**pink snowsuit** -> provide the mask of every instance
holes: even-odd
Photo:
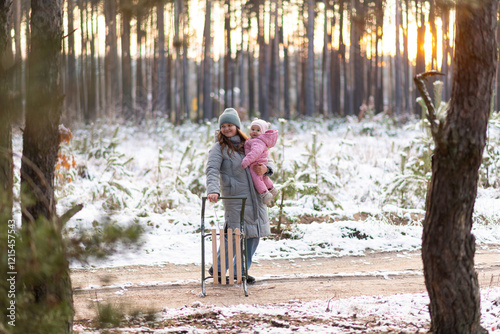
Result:
[[[272,189],[274,186],[269,177],[262,175],[257,175],[254,171],[252,167],[258,164],[267,164],[268,148],[272,147],[276,144],[278,137],[278,130],[267,130],[266,132],[255,138],[247,139],[244,145],[245,153],[245,157],[242,162],[241,167],[244,168],[251,167],[249,170],[255,187],[259,194],[265,193],[268,189]]]

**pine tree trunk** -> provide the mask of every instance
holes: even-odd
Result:
[[[2,221],[1,235],[6,236],[7,220],[12,219],[13,197],[13,176],[12,139],[12,129],[11,124],[12,116],[11,103],[8,99],[8,94],[10,79],[6,72],[10,69],[4,67],[0,62],[0,158],[0,218]],[[13,0],[0,0],[0,58],[2,58],[7,51],[8,42],[10,38],[10,32],[11,22],[10,18]],[[2,249],[2,254],[6,254],[7,250]],[[6,238],[1,242],[6,244]]]
[[[417,11],[416,17],[419,22],[417,29],[417,49],[416,62],[415,73],[421,73],[425,72],[425,44],[424,46],[425,38],[425,28],[426,30],[425,23],[424,15],[422,12],[422,5],[419,0],[415,0]],[[418,103],[416,103],[416,99],[418,96],[418,92],[419,91],[415,90],[415,95],[413,99],[414,103],[414,108],[416,116],[419,118],[422,112],[422,109]]]
[[[212,76],[211,68],[212,64],[211,53],[211,10],[212,4],[211,0],[206,0],[206,5],[204,35],[204,57],[203,64],[204,62],[203,75],[203,118],[206,120],[211,120],[215,116],[213,113],[210,94],[211,94],[211,74]]]
[[[258,64],[258,74],[257,78],[258,86],[258,108],[261,113],[261,117],[263,117],[262,114],[265,114],[265,110],[267,106],[266,93],[267,89],[265,79],[265,54],[266,46],[264,36],[264,18],[263,20],[264,12],[264,5],[259,3],[259,10],[257,15],[258,35],[257,39],[257,43],[259,47]]]
[[[250,43],[248,43],[247,56],[248,54],[248,114],[249,118],[253,120],[254,115],[255,111],[255,84],[254,65],[254,61],[253,50],[250,49]]]
[[[436,16],[436,1],[434,0],[429,0],[430,9],[429,10],[429,20],[428,18],[432,40],[431,61],[431,69],[437,69],[437,39]]]
[[[307,65],[305,85],[305,94],[306,116],[311,117],[315,116],[315,99],[314,66],[314,4],[314,0],[308,0],[307,4],[308,11],[307,30],[308,50]]]
[[[446,75],[440,79],[443,81],[443,101],[449,101],[451,91],[449,67],[449,62],[448,58],[452,56],[450,52],[450,38],[449,34],[450,14],[450,8],[447,6],[441,8],[442,13],[443,31],[443,42],[442,53],[443,51],[442,59],[441,72]],[[500,36],[497,32],[497,37],[500,37]],[[497,95],[497,98],[500,98],[500,96]]]
[[[89,68],[90,66],[88,85],[88,111],[89,115],[88,119],[92,121],[96,120],[97,114],[97,104],[98,106],[97,97],[97,90],[98,86],[97,81],[97,68],[96,63],[95,40],[96,40],[94,26],[96,23],[94,19],[94,4],[91,2],[90,19],[90,59]]]
[[[157,28],[158,32],[157,49],[157,55],[158,59],[157,64],[157,96],[156,103],[154,103],[154,109],[162,115],[166,115],[167,108],[166,103],[167,99],[166,94],[166,67],[165,44],[165,35],[164,12],[164,7],[163,3],[157,4]]]
[[[117,36],[116,19],[116,0],[106,0],[104,3],[104,10],[106,26],[106,37],[105,70],[105,78],[106,94],[105,96],[107,113],[107,117],[114,119],[116,114],[115,109],[118,104],[119,99],[118,74]]]
[[[231,93],[230,92],[231,89],[230,84],[230,79],[231,55],[231,23],[230,25],[231,13],[230,0],[225,0],[225,18],[224,22],[225,42],[224,68],[224,77],[223,81],[224,93],[224,108],[235,107],[231,104],[230,97]]]
[[[182,62],[183,66],[183,73],[182,86],[184,106],[184,119],[188,121],[190,120],[190,114],[191,106],[190,108],[189,89],[189,81],[188,46],[187,38],[188,34],[188,29],[187,25],[188,20],[185,19],[183,23],[183,37],[184,41],[183,46],[183,58]]]
[[[365,27],[365,13],[364,2],[363,4],[358,0],[353,0],[352,2],[355,10],[355,15],[352,11],[351,23],[352,22],[350,53],[351,57],[349,61],[352,75],[352,91],[350,105],[351,103],[353,114],[358,115],[362,104],[363,104],[365,99],[364,86],[365,82],[364,75],[364,60],[361,51],[361,40]]]
[[[411,111],[410,90],[410,69],[408,45],[409,19],[409,0],[405,0],[405,24],[403,41],[404,45],[404,54],[403,58],[404,66],[404,100],[405,102],[404,107],[404,111],[406,115],[410,115]]]
[[[466,0],[458,0],[456,14],[455,62],[456,66],[453,78],[453,85],[449,112],[442,127],[435,124],[432,129],[436,147],[433,156],[432,176],[426,203],[426,214],[424,221],[422,252],[425,282],[430,299],[431,332],[438,334],[443,333],[487,333],[480,325],[480,293],[477,275],[474,268],[475,238],[471,233],[474,204],[477,193],[478,173],[486,140],[486,134],[495,77],[497,58],[497,49],[495,37],[497,6],[497,0],[484,0],[473,4]]]
[[[402,113],[402,98],[401,75],[401,64],[400,41],[401,14],[400,0],[396,0],[396,16],[395,21],[396,43],[395,48],[396,46],[395,57],[395,68],[394,72],[395,76],[395,114],[400,117]]]
[[[279,18],[279,14],[278,10],[280,6],[278,0],[274,0],[274,31],[272,60],[273,66],[272,65],[273,83],[273,95],[272,99],[273,103],[272,114],[273,117],[280,117],[281,105],[280,107],[281,101],[280,94],[281,88],[280,82],[281,78],[280,73],[281,65],[279,56],[280,50],[280,33]]]
[[[327,67],[329,67],[328,52],[329,37],[328,32],[328,5],[326,0],[323,0],[324,6],[323,38],[322,66],[321,77],[320,89],[319,100],[319,111],[320,115],[326,115],[325,100],[325,86],[327,86],[328,77],[327,73],[329,73]]]
[[[351,99],[349,85],[350,77],[347,65],[346,54],[346,46],[344,42],[343,32],[344,20],[344,0],[339,0],[339,17],[340,15],[339,24],[339,51],[341,59],[342,64],[343,78],[344,76],[343,85],[343,109],[344,115],[352,115],[352,106],[350,102]]]
[[[500,110],[500,71],[497,70],[496,89],[496,103],[494,111],[495,110]],[[497,27],[497,44],[500,44],[499,42],[500,40],[500,23]],[[497,62],[497,69],[499,64]]]
[[[330,56],[331,66],[331,101],[332,99],[331,113],[334,115],[341,115],[341,83],[340,79],[341,75],[340,68],[341,59],[341,55],[339,51],[340,47],[340,43],[337,49],[335,49],[333,41],[334,40],[333,33],[336,29],[336,20],[335,7],[333,7],[332,24],[331,22],[332,29],[331,58]]]
[[[79,74],[78,93],[78,101],[80,105],[80,110],[81,114],[79,116],[86,120],[88,113],[87,85],[86,83],[88,79],[86,67],[87,61],[87,45],[88,31],[86,31],[84,22],[85,20],[83,19],[86,16],[86,10],[85,6],[86,2],[82,0],[78,0],[78,5],[80,12],[80,17],[82,18],[80,21],[81,41],[81,51],[80,55],[79,68],[80,76]]]
[[[288,46],[284,45],[284,118],[288,120],[292,119],[291,118],[291,113],[290,92],[290,62],[289,57]]]
[[[72,332],[73,312],[72,288],[69,273],[69,267],[64,250],[64,245],[56,214],[56,205],[54,195],[54,177],[59,145],[59,123],[62,111],[63,96],[60,81],[61,43],[63,34],[62,13],[63,0],[31,0],[31,38],[29,58],[29,76],[25,127],[23,135],[23,157],[21,169],[21,187],[23,194],[21,205],[23,217],[23,228],[35,236],[38,229],[44,226],[43,220],[50,222],[50,240],[44,240],[45,244],[38,244],[39,237],[32,239],[31,249],[36,252],[50,244],[52,254],[59,257],[58,266],[26,282],[32,293],[31,306],[38,311],[29,322],[32,329],[31,333],[37,333],[39,328],[43,328],[49,325],[58,327],[57,333],[68,333]],[[34,261],[45,261],[44,255],[32,254]],[[30,270],[33,268],[23,268],[23,270]]]
[[[178,125],[182,124],[185,113],[183,112],[184,106],[183,96],[181,92],[182,88],[181,86],[182,80],[182,59],[181,54],[182,44],[185,42],[181,40],[180,33],[182,7],[182,1],[178,0],[175,0],[174,5],[174,40],[173,45],[175,49],[175,60],[174,69],[175,73],[174,78],[174,88],[173,107],[175,115],[175,124]]]
[[[379,50],[379,43],[382,39],[383,25],[383,0],[376,0],[376,23],[377,29],[375,53],[376,58],[375,63],[375,81],[376,85],[375,96],[375,111],[377,114],[383,112],[383,75],[382,56]]]
[[[139,10],[137,13],[136,30],[137,49],[136,64],[135,101],[136,119],[139,124],[145,117],[146,107],[146,94],[145,90],[146,86],[143,73],[144,69],[143,54],[143,44],[145,33],[142,27],[142,14]]]
[[[67,74],[66,101],[65,99],[67,111],[70,119],[74,120],[79,112],[77,108],[78,105],[77,100],[77,86],[76,63],[75,45],[74,22],[74,1],[67,1],[67,7],[68,31],[69,35],[68,36]]]
[[[130,121],[133,115],[132,110],[133,103],[132,98],[132,72],[131,49],[130,43],[131,33],[131,20],[132,14],[129,7],[129,0],[122,0],[122,10],[121,17],[122,15],[121,41],[122,63],[121,67],[122,77],[122,117]]]

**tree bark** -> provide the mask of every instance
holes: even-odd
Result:
[[[106,102],[107,116],[114,120],[115,116],[115,110],[119,100],[118,73],[117,37],[116,18],[116,0],[106,0],[104,3],[104,8],[106,27],[107,27],[105,41],[106,45],[105,60],[105,88],[106,93],[105,98]]]
[[[305,95],[305,106],[306,108],[305,113],[307,117],[311,117],[315,116],[315,94],[314,71],[314,6],[314,0],[308,0],[307,4],[308,12],[307,29],[308,53],[306,66]]]
[[[404,46],[404,54],[403,59],[404,63],[404,102],[405,100],[404,109],[404,113],[409,116],[411,112],[410,91],[410,83],[411,79],[410,74],[410,65],[408,45],[409,40],[409,0],[405,0],[405,17],[404,38],[403,42]]]
[[[416,10],[416,17],[418,22],[417,31],[417,49],[416,62],[415,73],[421,73],[425,72],[425,48],[424,44],[425,40],[425,33],[426,29],[425,24],[425,16],[422,11],[422,5],[419,0],[415,0]],[[419,117],[422,112],[422,108],[420,106],[416,101],[416,99],[418,96],[418,91],[415,91],[415,95],[413,99],[414,105],[415,114]]]
[[[383,52],[379,52],[379,43],[382,39],[383,35],[383,17],[384,13],[382,0],[376,0],[376,22],[377,30],[376,34],[375,61],[375,81],[376,85],[375,94],[375,111],[377,114],[383,112],[383,99],[384,101],[383,78],[382,53]]]
[[[140,6],[136,6],[136,38],[137,44],[136,67],[135,97],[135,113],[137,122],[140,123],[145,117],[146,110],[147,106],[147,97],[146,86],[144,78],[144,67],[143,44],[146,34],[144,30],[142,29],[144,13],[142,11]]]
[[[95,44],[96,36],[94,26],[96,23],[94,19],[94,13],[95,15],[94,7],[94,3],[90,3],[91,8],[89,22],[90,20],[90,50],[89,75],[89,80],[87,81],[88,87],[88,120],[93,122],[97,117],[97,108],[98,104],[97,97],[98,97],[97,90],[98,86],[97,77],[96,73],[97,73],[96,59]]]
[[[400,0],[396,0],[396,16],[395,21],[396,25],[395,29],[396,35],[395,66],[394,74],[395,76],[395,114],[400,117],[402,113],[402,98],[401,75],[401,63],[400,40],[401,16]]]
[[[1,226],[2,236],[6,236],[6,221],[12,219],[13,197],[13,169],[12,146],[12,129],[11,125],[12,115],[11,104],[8,98],[8,92],[10,79],[10,75],[7,75],[8,68],[5,68],[3,63],[0,63],[0,218],[2,219]],[[12,9],[13,0],[0,0],[0,58],[2,58],[7,51],[8,44],[9,45]],[[6,244],[7,240],[2,240],[2,244]],[[4,255],[7,250],[2,249]]]
[[[426,287],[430,297],[431,333],[487,333],[480,325],[480,294],[477,275],[474,269],[475,237],[471,234],[473,209],[477,192],[478,174],[486,139],[487,126],[492,98],[497,58],[497,52],[495,36],[497,7],[497,0],[483,0],[474,2],[458,0],[456,14],[455,62],[456,66],[453,77],[450,107],[445,123],[431,122],[431,127],[436,147],[433,156],[432,176],[427,197],[423,235],[422,254]]]
[[[121,0],[121,16],[122,20],[121,35],[121,41],[122,63],[121,67],[122,77],[122,117],[129,121],[133,115],[132,110],[133,110],[132,89],[132,72],[131,49],[130,41],[131,37],[131,26],[132,10],[131,8],[132,4],[130,0]]]
[[[205,16],[204,39],[204,57],[203,62],[204,66],[203,71],[203,118],[206,120],[211,120],[215,116],[213,113],[210,94],[211,94],[211,82],[212,84],[211,76],[212,74],[211,69],[212,65],[211,44],[211,6],[212,8],[211,0],[206,0],[206,12]]]
[[[232,90],[230,76],[230,70],[232,61],[231,52],[231,22],[230,24],[231,16],[231,5],[230,0],[225,0],[224,10],[225,12],[224,26],[225,38],[225,44],[224,67],[224,78],[223,82],[224,92],[224,108],[235,107],[231,103],[230,99],[232,94]]]
[[[41,249],[50,247],[50,253],[58,258],[57,267],[48,269],[36,277],[31,277],[26,283],[32,293],[30,305],[38,312],[28,323],[32,333],[38,332],[37,328],[49,326],[58,328],[57,333],[68,333],[72,332],[73,312],[72,291],[68,263],[64,250],[64,244],[56,214],[56,205],[54,195],[54,175],[60,141],[58,128],[61,115],[63,98],[60,80],[61,45],[63,36],[62,13],[63,0],[31,0],[31,39],[29,57],[29,76],[25,127],[23,135],[23,157],[21,169],[21,178],[22,200],[21,204],[23,227],[30,235],[33,264],[35,268],[40,265],[39,261],[46,261],[44,254],[37,253]],[[39,229],[50,227],[50,232],[43,230],[51,238],[43,240],[45,244],[40,243]],[[33,268],[23,268],[23,270],[33,270]]]
[[[158,50],[157,59],[157,70],[156,74],[157,80],[157,98],[153,108],[161,114],[166,115],[167,106],[166,105],[167,101],[166,92],[166,68],[165,45],[165,35],[164,12],[164,5],[162,2],[157,5],[157,28],[158,32],[157,43],[157,52]]]

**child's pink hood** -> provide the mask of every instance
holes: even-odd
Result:
[[[256,138],[257,139],[259,139],[265,143],[268,148],[274,147],[276,145],[279,133],[278,134],[278,130],[267,130],[267,131]]]

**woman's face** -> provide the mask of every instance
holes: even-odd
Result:
[[[234,124],[228,123],[223,123],[220,129],[223,135],[229,138],[235,136],[237,133],[237,128]]]

